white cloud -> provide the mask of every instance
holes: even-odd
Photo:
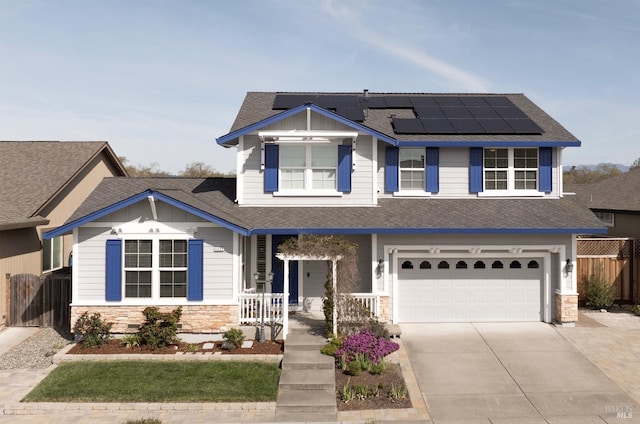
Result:
[[[377,22],[375,26],[376,30],[371,30],[371,25],[363,24],[360,14],[355,10],[342,3],[338,6],[334,4],[332,0],[328,0],[323,3],[324,9],[333,19],[341,21],[342,25],[351,36],[377,49],[413,64],[432,73],[444,81],[447,89],[457,91],[489,92],[489,83],[482,78],[466,71],[452,64],[433,56],[410,44],[410,39],[394,39],[390,34],[382,32],[383,22]]]

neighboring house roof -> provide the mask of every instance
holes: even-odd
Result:
[[[107,142],[68,142],[46,141],[0,141],[0,209],[0,230],[32,227],[47,224],[49,220],[39,215],[40,211],[78,175],[97,156],[104,152],[113,161],[113,165],[121,171],[121,175],[128,175],[111,149]]]
[[[576,192],[576,200],[593,210],[629,211],[636,212],[640,212],[640,169],[635,169],[623,174],[612,177],[595,183],[585,184],[566,185],[564,188],[565,192]]]
[[[369,128],[371,135],[382,134],[383,141],[398,145],[422,143],[437,145],[481,145],[498,142],[517,142],[521,144],[538,145],[579,146],[579,140],[545,112],[522,94],[443,94],[421,93],[367,93],[365,98],[364,93],[304,93],[248,92],[229,133],[217,139],[219,144],[228,145],[236,143],[238,137],[281,118],[290,116],[286,112],[312,105],[341,118],[337,120],[365,132]],[[447,130],[429,129],[429,122],[445,123]],[[464,118],[446,118],[442,113],[448,114],[455,109]],[[455,122],[464,124],[452,132],[448,122]],[[491,101],[503,102],[505,107],[491,108]],[[438,102],[444,104],[452,100],[457,106],[437,106]],[[488,130],[487,122],[498,125],[496,130]],[[517,128],[518,123],[526,123],[525,130]],[[475,102],[481,102],[485,107],[470,106]],[[503,111],[508,111],[514,115],[501,115]],[[474,114],[480,110],[489,115]],[[488,121],[480,116],[492,116]],[[505,118],[501,116],[517,116],[517,118]],[[402,129],[400,124],[407,124]],[[463,105],[467,100],[469,106]]]
[[[459,233],[463,234],[476,233],[545,233],[549,234],[600,233],[605,231],[600,222],[587,208],[567,199],[380,199],[379,206],[355,207],[242,207],[235,203],[235,178],[211,178],[201,179],[179,178],[110,178],[104,180],[79,208],[64,226],[45,234],[45,238],[63,234],[87,222],[110,213],[155,193],[163,200],[183,209],[245,235],[255,234],[338,233]]]

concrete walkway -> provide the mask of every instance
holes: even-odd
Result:
[[[424,324],[402,325],[403,339],[434,423],[446,422],[491,423],[627,423],[640,422],[637,417],[622,420],[616,417],[620,411],[637,415],[640,408],[636,402],[560,335],[555,328],[543,323],[487,323],[483,324]]]

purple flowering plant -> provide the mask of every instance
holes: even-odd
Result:
[[[340,361],[342,357],[346,365],[357,356],[355,355],[365,355],[374,365],[387,355],[399,349],[399,345],[382,337],[377,337],[368,330],[363,330],[362,332],[348,336],[343,342],[342,346],[335,352],[336,361]]]

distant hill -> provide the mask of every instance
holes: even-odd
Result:
[[[606,166],[610,166],[617,167],[620,171],[624,172],[628,172],[630,167],[626,165],[610,163],[600,163],[596,165],[576,165],[575,164],[576,168],[584,167],[592,171],[597,169],[599,167],[606,165]],[[563,166],[563,171],[565,172],[570,171],[573,165],[567,165]]]

